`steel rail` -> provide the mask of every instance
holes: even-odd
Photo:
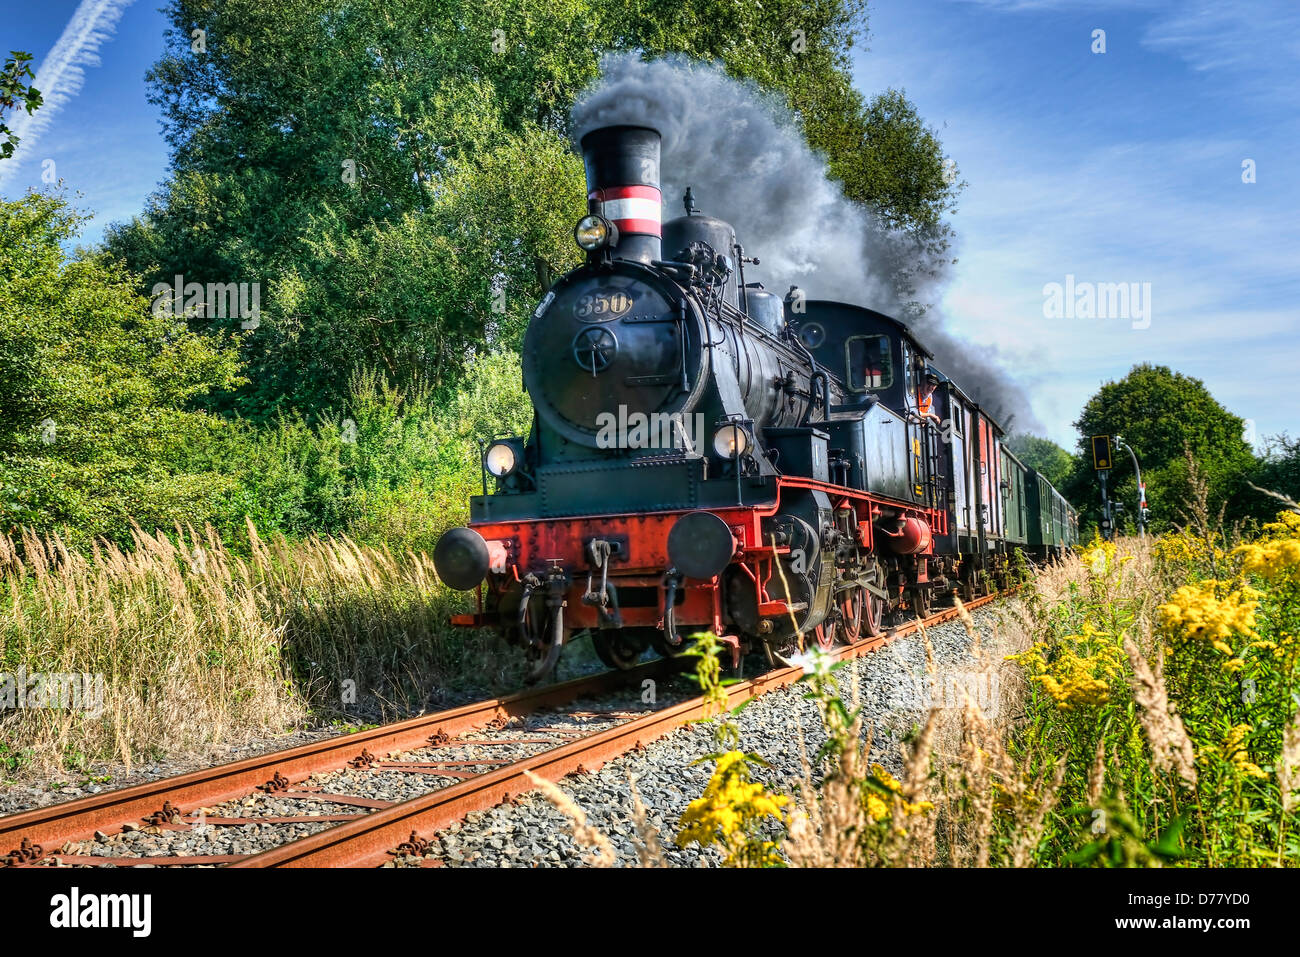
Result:
[[[232,868],[309,867],[374,867],[386,861],[397,846],[415,836],[433,834],[474,811],[485,810],[534,788],[524,772],[555,782],[568,774],[594,770],[604,763],[706,715],[706,703],[699,697],[640,717],[474,777],[229,864]],[[840,661],[865,655],[902,636],[960,617],[961,605],[935,613],[926,619],[905,623],[885,634],[833,649],[828,653]],[[802,667],[784,667],[726,687],[729,707],[800,680],[804,673]],[[964,605],[965,609],[975,609],[1008,593],[984,596]]]
[[[493,722],[592,695],[599,695],[648,677],[660,677],[674,669],[674,662],[659,659],[626,671],[609,671],[409,719],[205,769],[0,817],[0,864],[24,844],[46,847],[45,856],[54,856],[48,848],[91,838],[96,831],[114,830],[146,820],[169,803],[180,813],[247,795],[262,787],[282,794],[287,785],[299,782],[316,773],[342,769],[367,750],[378,754],[429,746],[431,737],[442,733],[450,737],[487,726]]]

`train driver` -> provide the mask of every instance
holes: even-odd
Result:
[[[927,369],[922,376],[918,386],[917,399],[917,407],[918,413],[923,421],[930,420],[936,425],[941,425],[941,420],[933,408],[933,395],[940,382],[938,375]]]

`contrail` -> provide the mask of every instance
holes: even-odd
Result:
[[[32,114],[20,110],[13,117],[10,130],[21,139],[14,154],[0,165],[0,188],[5,185],[63,105],[81,90],[84,80],[84,67],[99,65],[97,51],[101,44],[110,38],[122,13],[134,0],[82,0],[57,42],[42,62],[33,84],[42,94],[43,104]]]

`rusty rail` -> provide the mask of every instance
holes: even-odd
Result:
[[[279,794],[317,772],[340,770],[363,755],[427,746],[440,735],[444,739],[519,715],[591,695],[599,695],[647,677],[660,677],[672,669],[674,663],[658,659],[625,672],[609,671],[503,697],[488,700],[202,770],[0,817],[0,863],[23,848],[43,847],[47,856],[67,842],[89,839],[97,831],[115,830],[153,819],[165,806],[179,813],[244,796],[260,789]],[[16,859],[33,860],[31,850]]]
[[[525,771],[554,782],[569,774],[594,770],[608,761],[704,716],[704,699],[694,698],[486,773],[229,864],[236,868],[289,867],[364,867],[382,864],[394,849],[405,842],[412,845],[474,811],[486,809],[532,789]],[[942,610],[922,622],[905,623],[886,634],[833,649],[830,653],[840,661],[870,653],[889,641],[961,616],[960,607]],[[787,666],[726,687],[729,708],[749,699],[793,683],[803,676],[802,668]],[[996,594],[975,599],[964,607],[972,610],[1004,596]]]

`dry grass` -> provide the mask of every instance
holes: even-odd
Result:
[[[361,546],[346,538],[263,542],[251,525],[238,555],[209,529],[177,528],[172,536],[135,531],[130,549],[100,543],[87,555],[70,549],[56,536],[0,537],[0,672],[104,675],[103,709],[29,708],[0,711],[0,774],[85,768],[92,761],[116,759],[129,767],[140,760],[283,731],[308,719],[359,713],[377,716],[417,708],[441,682],[490,673],[496,664],[481,635],[449,635],[446,622],[453,605],[463,600],[438,584],[429,556]]]

